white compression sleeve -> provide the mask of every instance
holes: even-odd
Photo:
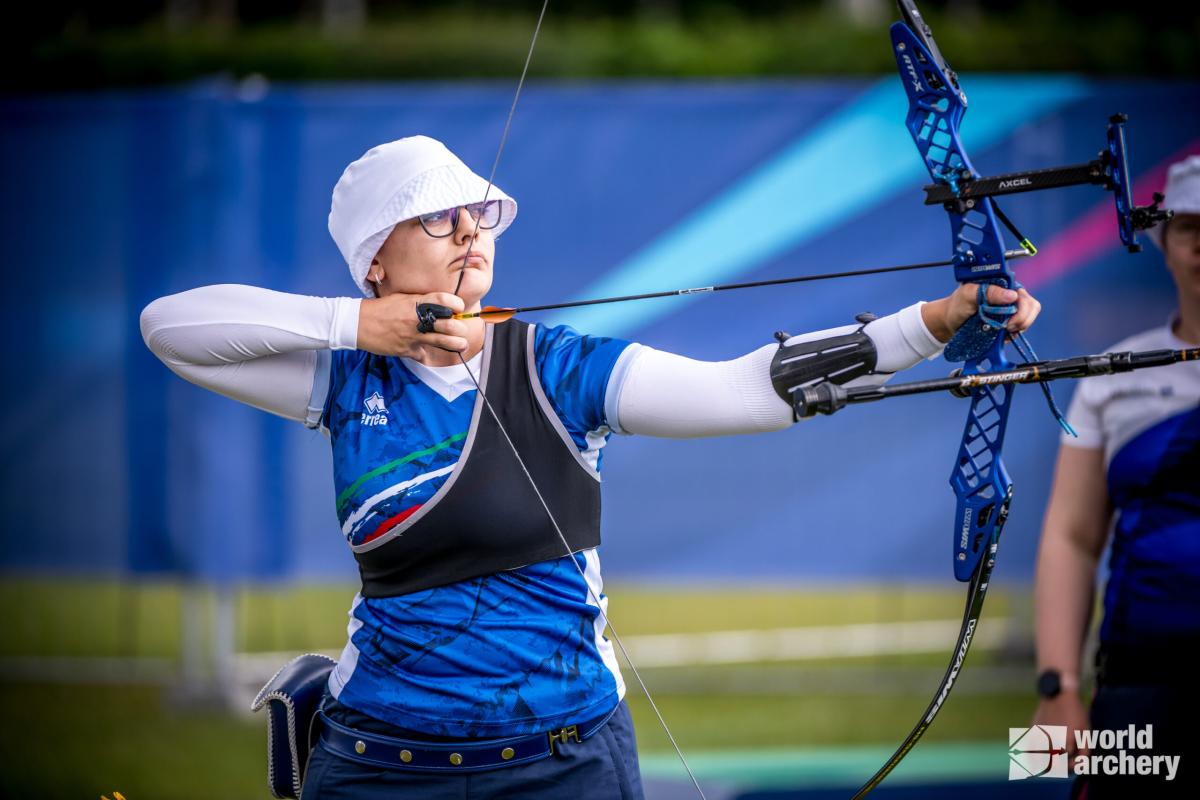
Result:
[[[141,312],[141,331],[146,344],[173,372],[193,383],[258,408],[315,427],[323,406],[325,385],[316,385],[327,381],[329,350],[355,348],[360,299],[307,297],[240,285],[213,285],[157,299]]]
[[[621,372],[620,386],[609,386],[609,392],[617,392],[615,429],[621,432],[672,438],[686,438],[751,433],[782,429],[792,424],[792,408],[775,393],[770,376],[770,365],[779,344],[769,344],[735,360],[719,362],[703,362],[642,346],[632,356],[632,362]],[[864,329],[877,349],[877,373],[851,382],[848,386],[885,382],[891,374],[939,354],[944,346],[923,326],[919,303],[868,324]],[[791,342],[832,337],[855,331],[857,324],[792,337]]]

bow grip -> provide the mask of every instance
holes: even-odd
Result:
[[[987,301],[987,286],[998,285],[1009,289],[1009,282],[1000,278],[979,283],[977,293],[977,312],[962,325],[945,348],[944,357],[951,362],[963,362],[978,359],[990,350],[998,337],[1005,337],[1004,324],[1017,310],[1016,305],[1000,306],[991,305]],[[1020,288],[1020,283],[1012,281],[1011,288]]]

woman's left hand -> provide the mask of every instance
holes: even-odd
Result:
[[[962,285],[950,295],[944,298],[924,304],[921,309],[923,321],[931,333],[941,342],[948,342],[962,325],[978,311],[978,284],[968,283]],[[1041,304],[1024,289],[1012,290],[990,284],[987,289],[987,301],[990,305],[999,306],[1016,305],[1016,312],[1006,321],[1005,328],[1010,334],[1020,333],[1031,327],[1041,310]]]

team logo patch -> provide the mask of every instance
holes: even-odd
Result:
[[[367,411],[361,415],[361,424],[368,427],[382,425],[386,425],[388,421],[386,404],[382,396],[376,390],[368,397],[364,399],[364,405]]]

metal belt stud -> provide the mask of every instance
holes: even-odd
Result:
[[[515,755],[515,750],[510,747],[505,747],[501,752],[501,756],[503,760],[508,760],[512,759]]]
[[[413,757],[412,754],[409,750],[405,749],[400,751],[399,756],[400,760],[404,763],[410,763]]]
[[[365,752],[366,748],[366,744],[361,739],[355,742],[354,748],[356,753],[361,755]]]
[[[449,759],[450,763],[455,766],[460,766],[463,762],[463,758],[461,754],[457,753],[451,753]]]

